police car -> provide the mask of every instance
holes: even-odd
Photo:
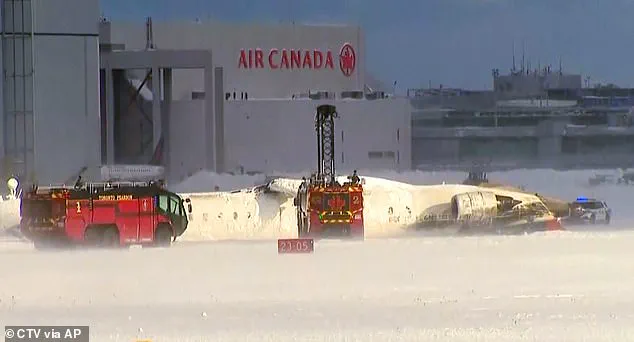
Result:
[[[579,197],[575,201],[571,203],[571,208],[570,219],[574,222],[595,224],[601,222],[609,225],[612,214],[611,210],[604,201],[600,201],[596,199],[583,197]]]

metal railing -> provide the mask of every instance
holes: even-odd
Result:
[[[552,169],[556,170],[609,169],[630,168],[634,167],[634,153],[619,153],[605,154],[594,153],[592,154],[579,154],[571,155],[563,154],[555,156],[535,158],[525,157],[497,159],[490,158],[486,160],[482,158],[465,158],[459,161],[453,160],[437,160],[413,161],[413,168],[418,170],[431,171],[458,171],[467,172],[471,171],[476,164],[482,166],[488,171],[503,171],[519,169]]]

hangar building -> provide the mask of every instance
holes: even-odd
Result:
[[[99,3],[93,0],[0,0],[0,17],[2,24],[2,40],[0,60],[3,69],[0,96],[2,112],[0,148],[1,172],[4,177],[13,175],[32,180],[37,179],[44,183],[65,181],[84,166],[99,164],[100,141],[94,137],[99,133],[99,72],[98,31]]]
[[[362,29],[355,26],[319,26],[284,24],[231,24],[212,22],[152,22],[149,18],[146,23],[102,22],[99,30],[102,50],[102,115],[105,119],[102,126],[115,133],[110,140],[103,140],[103,155],[108,163],[146,163],[157,156],[157,149],[164,151],[165,163],[172,180],[181,179],[201,169],[224,171],[256,172],[307,171],[313,169],[316,158],[314,119],[316,106],[322,103],[331,103],[337,106],[340,116],[336,124],[337,156],[340,170],[381,168],[386,169],[409,169],[411,165],[411,111],[408,99],[388,97],[366,82],[365,53]],[[154,99],[153,94],[162,94]]]
[[[211,22],[113,22],[100,18],[98,0],[0,0],[2,25],[1,63],[3,68],[0,96],[2,107],[0,154],[3,178],[11,175],[41,183],[71,182],[82,169],[108,164],[157,164],[165,166],[170,180],[176,181],[202,169],[229,172],[307,171],[313,169],[316,156],[313,119],[317,105],[324,103],[336,104],[340,114],[337,124],[337,155],[340,170],[372,168],[407,169],[411,167],[410,105],[407,99],[392,98],[377,90],[366,73],[363,31],[356,26],[320,26],[281,24],[231,24]]]

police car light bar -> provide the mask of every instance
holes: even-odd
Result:
[[[595,199],[584,197],[579,197],[575,200],[578,202],[585,202],[592,201]]]

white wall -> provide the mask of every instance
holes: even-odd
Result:
[[[208,49],[212,50],[215,65],[224,67],[224,88],[226,92],[248,92],[250,98],[272,98],[289,97],[294,93],[323,90],[333,91],[352,90],[362,90],[365,80],[365,49],[363,35],[360,28],[355,26],[316,26],[281,24],[235,24],[212,22],[195,23],[191,22],[165,22],[153,21],[154,44],[160,49]],[[334,68],[330,69],[317,69],[271,70],[268,66],[268,53],[271,48],[281,49],[291,49],[332,51]],[[143,22],[132,23],[111,22],[111,43],[116,44],[125,44],[127,50],[144,49],[146,45],[145,36],[145,26]],[[202,91],[203,85],[202,70],[175,70],[173,74],[174,88],[174,99],[191,99],[191,91]],[[356,58],[355,70],[350,77],[344,76],[339,67],[339,53],[342,45],[349,41],[355,50]],[[262,48],[264,68],[252,69],[239,68],[240,50]]]
[[[100,161],[98,54],[98,31],[99,3],[95,0],[37,0],[35,4],[35,31],[50,34],[34,37],[34,48],[35,85],[34,92],[35,114],[34,134],[36,178],[40,183],[61,182],[78,172],[82,166],[98,165]]]
[[[241,166],[247,171],[272,172],[276,171],[295,172],[316,169],[316,136],[314,125],[316,106],[324,102],[305,100],[248,100],[248,101],[225,101],[225,164],[229,172]],[[337,169],[342,172],[348,172],[354,169],[385,169],[406,170],[411,168],[411,109],[407,99],[385,99],[372,101],[360,100],[334,101],[340,116],[336,121],[336,143],[335,150]],[[171,172],[178,180],[202,168],[203,150],[202,100],[174,103],[172,108],[171,155]],[[367,154],[372,151],[393,151],[394,158],[373,159]]]
[[[198,171],[204,169],[204,138],[206,133],[203,118],[204,101],[200,100],[191,100],[189,101],[176,101],[172,102],[170,126],[170,135],[171,139],[169,145],[170,162],[169,171],[172,179],[184,179],[189,177]]]
[[[57,0],[53,1],[47,0],[34,0],[34,7],[36,32],[49,33],[73,33],[94,34],[98,33],[98,24],[100,13],[99,0]]]

